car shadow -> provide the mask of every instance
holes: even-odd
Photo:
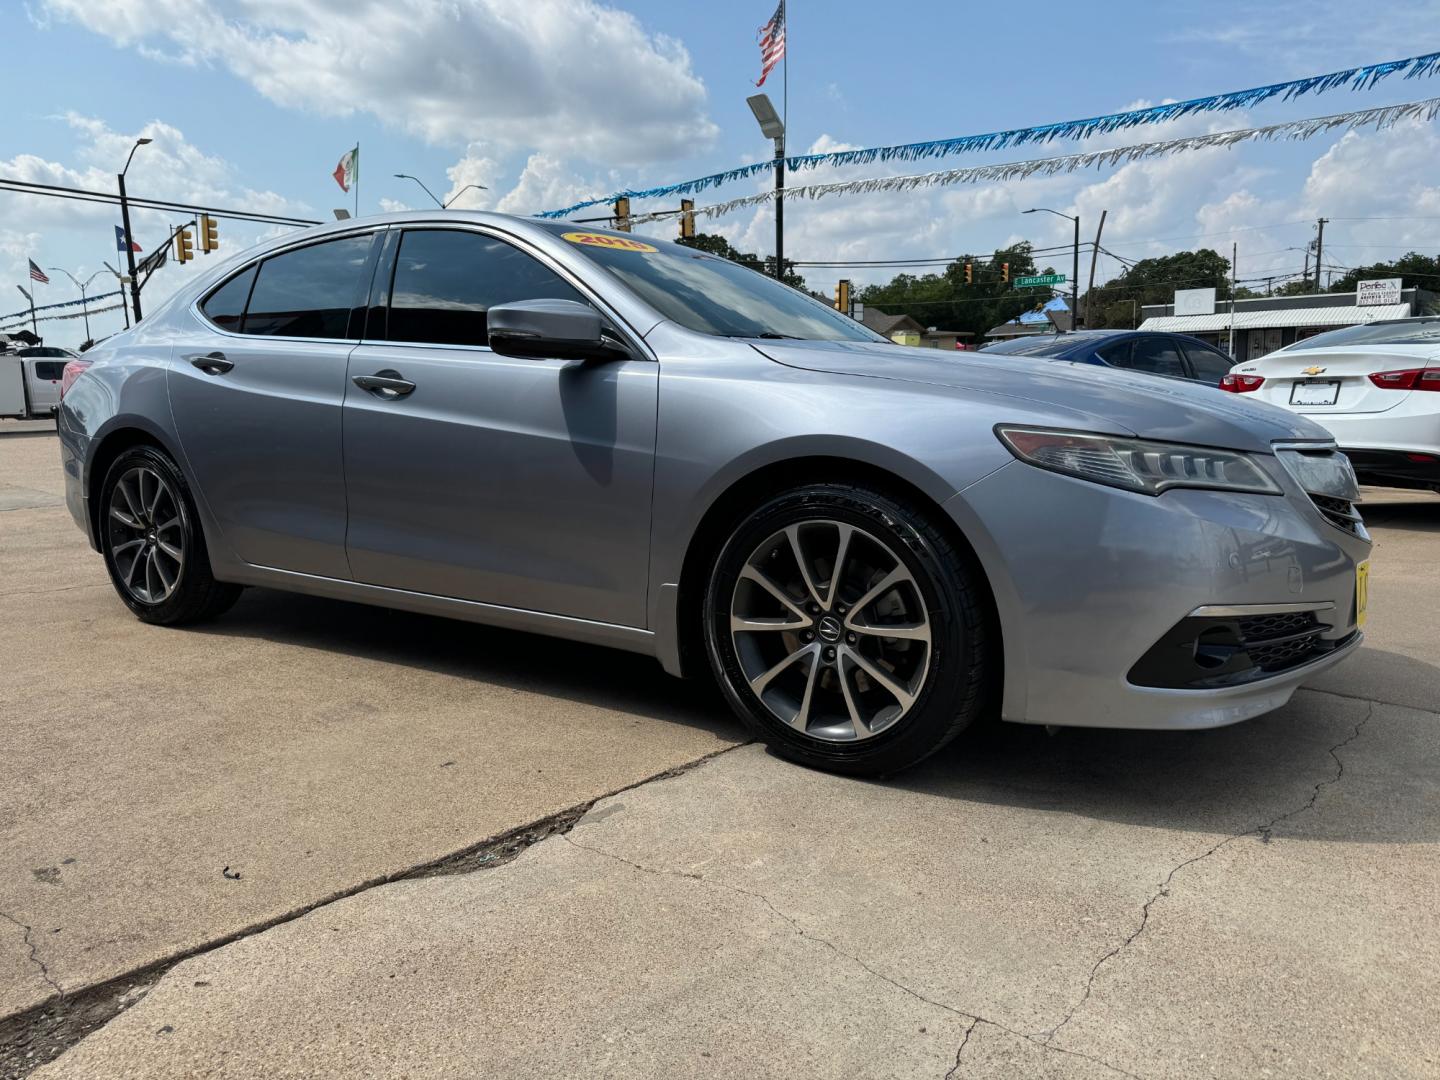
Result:
[[[1368,487],[1363,490],[1359,509],[1367,525],[1407,532],[1440,533],[1440,494]]]
[[[1430,809],[1440,788],[1440,761],[1433,749],[1437,735],[1431,715],[1403,705],[1380,712],[1362,698],[1302,687],[1288,705],[1270,714],[1223,728],[1185,732],[1065,728],[1051,734],[1041,727],[984,721],[928,762],[890,781],[898,787],[955,799],[1065,813],[1128,825],[1231,834],[1250,830],[1305,805],[1321,783],[1342,801],[1334,811],[1287,821],[1286,830],[1307,839],[1373,843],[1433,841],[1440,837],[1440,814]],[[1414,679],[1440,680],[1440,669],[1409,657],[1375,650],[1377,661]]]
[[[956,800],[1062,813],[1135,826],[1230,834],[1250,830],[1306,803],[1318,784],[1333,780],[1338,770],[1332,747],[1349,768],[1346,786],[1380,787],[1418,807],[1440,787],[1440,766],[1432,750],[1434,731],[1394,721],[1392,714],[1367,719],[1367,701],[1303,688],[1285,709],[1237,725],[1204,731],[1176,732],[1066,728],[1053,735],[1038,727],[982,720],[934,758],[901,775],[869,783]],[[680,680],[667,676],[653,659],[638,654],[437,617],[256,588],[248,590],[229,615],[190,632],[265,640],[406,666],[695,727],[738,742],[748,737],[708,679]],[[1367,842],[1407,842],[1440,839],[1440,818],[1414,810],[1391,817],[1367,807],[1362,814],[1314,814],[1303,824],[1306,838]],[[1440,679],[1440,669],[1408,657],[1372,650],[1392,671],[1402,669],[1413,678]],[[1353,746],[1342,746],[1363,719],[1366,727]]]
[[[747,735],[706,681],[676,679],[665,674],[653,657],[451,619],[252,587],[246,590],[234,608],[219,620],[186,630],[221,637],[252,638],[426,670],[514,690],[547,695],[658,720],[686,724],[738,742]]]

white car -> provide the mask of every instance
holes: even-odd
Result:
[[[1440,318],[1414,318],[1359,325],[1316,335],[1255,360],[1236,365],[1221,381],[1221,390],[1243,394],[1305,415],[1328,429],[1351,461],[1361,483],[1440,491]]]

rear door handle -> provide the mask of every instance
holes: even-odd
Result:
[[[217,375],[226,373],[233,369],[234,363],[228,360],[222,352],[215,351],[208,354],[190,357],[191,364],[208,375]]]
[[[385,369],[372,375],[355,376],[352,380],[356,386],[384,400],[393,400],[409,394],[416,388],[416,384],[404,379],[399,372],[392,369]]]

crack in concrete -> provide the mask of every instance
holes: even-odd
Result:
[[[1240,833],[1225,838],[1201,853],[1179,863],[1169,871],[1156,890],[1144,903],[1138,925],[1124,940],[1101,956],[1093,965],[1080,996],[1059,1022],[1049,1029],[1032,1034],[1035,1038],[1047,1043],[1063,1028],[1090,999],[1100,970],[1134,943],[1147,928],[1152,908],[1161,898],[1169,895],[1171,881],[1184,869],[1207,859],[1232,843],[1251,835],[1258,835],[1264,843],[1268,843],[1274,827],[1287,820],[1314,808],[1322,791],[1338,782],[1344,776],[1344,763],[1337,752],[1356,740],[1373,716],[1376,702],[1370,702],[1365,716],[1355,724],[1351,734],[1327,750],[1337,766],[1334,775],[1315,784],[1308,799],[1301,805]]]
[[[782,911],[767,897],[761,893],[697,873],[646,866],[609,850],[580,842],[570,833],[560,833],[558,838],[577,848],[618,862],[638,872],[656,876],[680,878],[723,889],[759,902],[778,919],[788,925],[798,936],[821,945],[904,994],[930,1006],[949,1013],[969,1022],[963,1039],[957,1051],[954,1064],[946,1075],[947,1080],[952,1080],[961,1064],[960,1058],[975,1028],[984,1024],[1031,1043],[1047,1051],[1082,1058],[1132,1080],[1144,1080],[1137,1075],[1097,1057],[1070,1048],[1062,1047],[979,1014],[956,1007],[929,997],[875,968],[862,958],[841,948],[829,939],[808,931],[798,920]]]
[[[966,1029],[964,1036],[956,1051],[954,1063],[945,1075],[944,1080],[954,1080],[961,1066],[961,1058],[975,1029],[980,1021],[977,1016]]]
[[[38,970],[44,982],[52,988],[57,996],[63,999],[65,995],[63,988],[54,980],[46,964],[39,956],[38,946],[32,937],[32,927],[22,922],[6,912],[0,911],[0,917],[11,923],[22,930],[22,940],[28,950],[30,961]],[[43,1004],[49,1004],[49,999]]]

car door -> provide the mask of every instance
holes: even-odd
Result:
[[[344,453],[349,505],[348,556],[357,582],[624,625],[644,626],[659,366],[630,341],[635,358],[606,363],[508,358],[487,347],[486,310],[499,303],[540,298],[570,299],[605,307],[542,255],[485,230],[427,227],[396,232],[382,261],[365,339],[351,356],[344,408]]]
[[[195,333],[175,344],[169,380],[172,409],[184,453],[199,490],[237,557],[251,564],[340,579],[349,577],[344,548],[346,513],[341,440],[341,408],[345,393],[347,357],[358,341],[377,237],[369,230],[282,251],[240,271],[201,300]]]

